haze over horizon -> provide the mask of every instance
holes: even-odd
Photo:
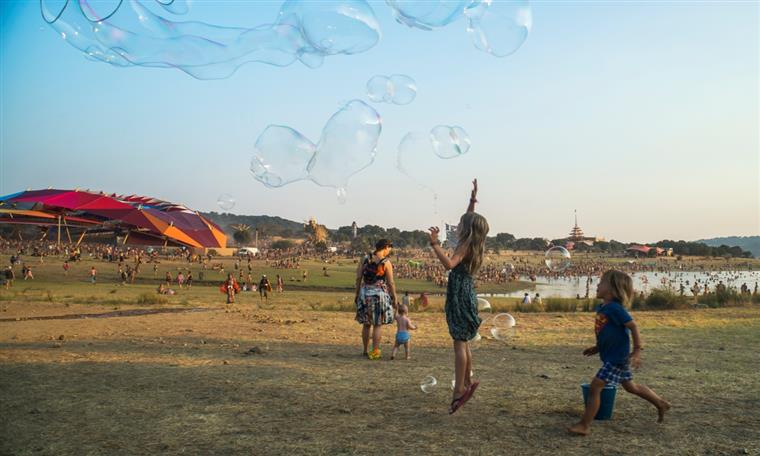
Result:
[[[760,235],[760,96],[759,87],[760,5],[756,2],[532,3],[533,28],[525,44],[513,55],[500,59],[475,50],[460,21],[431,33],[396,24],[385,2],[370,2],[383,30],[380,44],[361,54],[328,58],[322,67],[245,65],[228,79],[201,81],[173,69],[119,68],[87,60],[41,20],[38,1],[5,1],[0,4],[0,195],[31,188],[82,188],[157,197],[203,211],[221,211],[215,200],[225,192],[238,199],[231,213],[278,216],[299,222],[312,216],[330,228],[356,223],[421,230],[444,221],[455,224],[466,206],[472,177],[480,182],[479,211],[489,219],[492,234],[505,231],[519,237],[564,238],[573,225],[573,209],[585,234],[628,242],[668,240]],[[251,177],[248,167],[255,140],[268,124],[288,125],[315,141],[328,118],[348,99],[366,99],[365,84],[374,74],[407,74],[417,80],[418,98],[409,105],[371,104],[384,118],[375,164],[351,178],[346,205],[338,203],[334,190],[305,181],[270,190]],[[473,145],[468,154],[453,160],[431,162],[429,168],[416,170],[418,180],[437,190],[438,200],[395,169],[397,144],[408,131],[426,131],[438,124],[459,125],[469,133]],[[281,3],[195,2],[187,19],[241,26],[255,26],[275,17]]]

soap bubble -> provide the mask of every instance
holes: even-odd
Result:
[[[374,160],[377,143],[382,127],[381,117],[372,107],[359,100],[351,100],[330,118],[323,129],[319,143],[315,145],[297,131],[289,127],[276,125],[269,125],[257,139],[251,164],[251,171],[255,179],[270,187],[280,187],[289,183],[308,178],[320,186],[332,187],[336,189],[338,201],[344,204],[346,196],[346,188],[349,178],[354,174],[369,166]]]
[[[367,95],[370,100],[374,102],[390,102],[392,98],[392,92],[390,79],[387,76],[377,75],[370,78],[366,85]]]
[[[514,336],[516,321],[509,313],[502,313],[497,315],[492,319],[490,332],[494,339],[502,341],[506,341]]]
[[[123,67],[140,66],[163,68],[177,68],[199,79],[216,79],[229,77],[242,65],[250,61],[285,67],[299,60],[309,68],[319,67],[326,56],[364,52],[376,45],[380,37],[379,25],[372,9],[365,0],[338,0],[326,3],[303,0],[288,0],[284,2],[277,17],[269,23],[246,27],[229,27],[194,21],[175,21],[164,13],[183,14],[188,11],[188,3],[183,0],[158,0],[160,14],[147,7],[140,0],[125,2],[118,0],[88,1],[40,0],[42,18],[71,45],[86,54],[88,58]]]
[[[386,0],[387,4],[391,7],[395,18],[398,22],[407,26],[424,30],[430,30],[448,25],[460,18],[464,16],[465,8],[473,2],[472,0]]]
[[[330,118],[324,128],[315,153],[308,166],[309,178],[319,185],[337,188],[346,187],[349,177],[369,166],[374,160],[377,144],[382,128],[380,115],[370,106],[359,100],[352,100]]]
[[[518,50],[526,40],[532,26],[532,14],[528,0],[486,0],[475,2],[464,11],[469,20],[467,30],[476,48],[498,57],[504,57],[512,54]]]
[[[477,298],[477,303],[478,311],[489,311],[492,309],[489,301],[483,298]]]
[[[269,125],[255,142],[253,157],[251,161],[251,171],[256,179],[270,187],[279,187],[308,177],[307,167],[314,155],[316,146],[297,131],[289,127],[276,125]]]
[[[476,333],[476,335],[468,341],[468,344],[471,349],[474,350],[478,348],[482,339],[482,336],[478,333]]]
[[[421,178],[420,174],[431,168],[432,160],[443,158],[456,158],[468,152],[470,147],[469,137],[461,127],[451,127],[438,125],[428,133],[411,132],[406,134],[400,142],[397,151],[397,169],[415,182],[418,186],[433,193],[435,199],[437,199],[437,193],[432,182],[428,179]],[[441,177],[435,173],[429,179],[437,179]]]
[[[385,102],[400,105],[405,105],[410,103],[415,99],[417,91],[416,83],[410,76],[396,74],[389,77],[381,75],[373,76],[366,84],[368,98],[374,102]]]
[[[431,375],[426,376],[420,384],[420,387],[423,392],[428,394],[433,392],[437,384],[437,381],[435,377]]]
[[[221,209],[226,210],[230,210],[235,206],[236,202],[235,198],[231,195],[226,193],[220,195],[217,200],[217,204]]]
[[[450,126],[440,125],[433,128],[430,133],[431,141],[435,154],[441,158],[447,159],[454,158],[467,153],[470,147],[470,139],[465,130],[457,126]]]
[[[568,250],[561,246],[554,246],[546,251],[544,261],[548,269],[552,272],[561,272],[568,268],[571,264],[571,256]]]

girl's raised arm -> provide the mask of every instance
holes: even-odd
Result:
[[[469,202],[467,210],[468,214],[470,212],[474,212],[475,208],[475,204],[477,203],[477,198],[476,200],[478,188],[477,183],[477,179],[473,179],[473,188],[471,192],[471,196]]]

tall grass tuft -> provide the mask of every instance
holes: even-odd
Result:
[[[165,304],[169,302],[168,298],[162,295],[149,293],[141,293],[137,298],[137,304],[146,305],[161,304]]]

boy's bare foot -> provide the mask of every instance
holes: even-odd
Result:
[[[405,360],[410,360],[411,358],[411,356],[407,356],[406,355]]]
[[[567,428],[567,431],[573,434],[579,435],[582,436],[587,436],[589,433],[589,428],[581,423],[579,422]]]
[[[671,404],[668,401],[662,400],[661,404],[657,407],[658,411],[658,418],[657,422],[661,424],[664,420],[665,415],[667,411],[671,408]]]

